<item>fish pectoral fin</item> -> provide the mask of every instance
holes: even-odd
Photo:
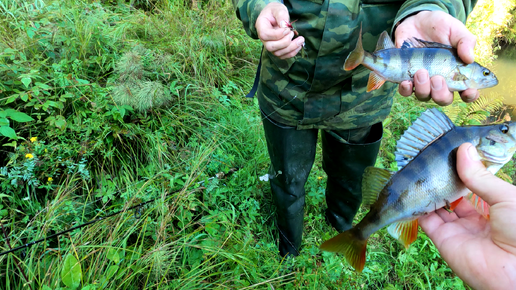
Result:
[[[393,237],[399,241],[407,248],[417,239],[418,229],[418,220],[417,219],[413,220],[407,221],[402,221],[391,224],[387,229],[388,233]]]
[[[386,49],[396,48],[395,45],[389,35],[385,30],[380,36],[378,41],[376,47],[375,51]]]
[[[365,265],[367,243],[367,239],[360,239],[358,230],[351,229],[336,236],[325,242],[321,244],[320,249],[324,251],[335,252],[344,254],[345,257],[349,264],[358,272],[362,272]]]
[[[464,198],[470,202],[474,207],[476,211],[488,220],[490,219],[490,215],[489,211],[490,205],[477,195],[472,192],[467,195]]]
[[[375,72],[373,71],[371,71],[369,75],[369,79],[367,85],[367,92],[369,92],[375,90],[379,88],[385,83],[386,79]]]
[[[373,204],[377,201],[379,194],[388,182],[394,173],[388,170],[380,168],[372,167],[367,167],[364,172],[362,182],[362,201],[364,206],[369,206]]]

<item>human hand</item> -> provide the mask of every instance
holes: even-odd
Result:
[[[462,61],[468,64],[474,62],[474,54],[473,50],[476,43],[476,37],[466,28],[464,24],[447,13],[440,11],[423,11],[407,18],[395,29],[395,39],[397,47],[401,47],[404,41],[409,38],[413,37],[428,41],[443,43],[457,48],[458,54]],[[422,101],[426,101],[433,99],[438,105],[450,105],[453,101],[453,93],[449,91],[447,84],[442,76],[434,76],[430,79],[427,71],[423,69],[417,71],[414,77],[414,84],[409,81],[405,81],[400,84],[399,89],[400,94],[404,96],[410,96],[413,92],[413,86],[417,98]],[[478,90],[474,89],[468,89],[460,93],[461,98],[466,102],[474,102],[479,96]]]
[[[457,153],[457,169],[459,176],[467,187],[487,202],[490,206],[490,221],[484,218],[464,199],[453,212],[449,213],[444,209],[440,209],[419,219],[419,224],[434,243],[443,258],[454,272],[465,282],[475,289],[516,289],[516,187],[492,175],[481,162],[475,147],[468,143],[460,146]]]
[[[264,45],[265,49],[269,51],[279,58],[284,59],[294,57],[301,49],[305,40],[301,35],[294,40],[293,41],[294,33],[285,24],[290,23],[288,10],[285,5],[278,3],[268,3],[257,18],[255,26],[258,33],[258,36]]]

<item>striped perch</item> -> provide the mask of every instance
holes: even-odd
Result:
[[[486,208],[487,204],[477,196],[469,192],[456,173],[456,149],[467,141],[474,145],[488,170],[494,174],[511,159],[516,150],[516,122],[484,126],[456,127],[447,116],[434,108],[424,112],[404,134],[397,143],[396,160],[400,171],[392,172],[384,169],[369,167],[365,170],[362,187],[364,205],[369,206],[370,210],[362,220],[352,228],[323,243],[320,248],[326,251],[343,253],[348,261],[360,273],[365,266],[367,240],[375,232],[386,226],[388,233],[407,247],[417,238],[419,217],[443,207],[451,211],[464,198],[470,201],[480,213],[487,217]]]
[[[361,64],[371,70],[367,87],[367,92],[378,89],[387,81],[398,83],[407,80],[412,81],[415,73],[420,69],[426,69],[431,77],[436,75],[440,75],[444,77],[450,91],[462,91],[469,88],[480,89],[492,87],[498,84],[496,76],[488,69],[475,62],[471,64],[466,64],[460,60],[455,49],[450,46],[434,42],[429,42],[414,38],[405,41],[400,49],[396,48],[386,31],[382,33],[377,43],[376,50],[372,53],[365,51],[362,46],[361,29],[360,35],[355,48],[349,55],[346,60],[344,66],[344,70],[349,71]]]

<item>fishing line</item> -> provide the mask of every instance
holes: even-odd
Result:
[[[0,253],[0,257],[1,256],[29,247],[42,242],[46,240],[54,238],[64,234],[84,227],[95,223],[99,221],[104,220],[122,213],[136,209],[135,214],[135,218],[139,218],[141,215],[141,208],[145,205],[155,201],[160,198],[155,198],[145,202],[140,203],[136,205],[130,207],[107,215],[90,221],[77,226],[75,226],[61,232],[53,234],[37,240],[22,245],[15,248],[11,248],[9,243],[10,250],[6,251]],[[227,173],[223,173],[223,178],[227,177],[231,175],[235,172],[239,170],[239,168],[231,168]],[[173,195],[182,191],[183,189],[173,192],[168,194],[164,196],[165,198]],[[217,177],[209,177],[208,181],[212,180],[216,178],[221,179]],[[201,181],[196,184],[201,185],[206,181]],[[0,224],[3,228],[3,223],[0,222]]]
[[[297,93],[291,100],[279,107],[273,111],[269,114],[264,116],[261,120],[262,121],[269,117],[270,116],[275,113],[280,109],[287,105],[293,101],[297,98]],[[306,68],[304,66],[303,68],[308,76],[306,78],[301,84],[293,86],[291,89],[293,89],[297,87],[300,87],[306,84],[308,81],[310,77],[310,75]]]

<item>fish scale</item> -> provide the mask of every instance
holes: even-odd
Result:
[[[370,206],[370,211],[357,225],[322,244],[321,250],[343,253],[350,264],[358,271],[362,271],[365,264],[365,259],[367,240],[373,233],[386,226],[389,233],[407,247],[417,238],[418,222],[419,217],[443,207],[452,210],[464,196],[473,203],[479,212],[483,213],[485,204],[477,195],[468,195],[469,191],[459,178],[456,169],[456,150],[462,144],[468,142],[474,145],[489,171],[494,173],[511,159],[516,149],[516,122],[511,122],[502,124],[482,126],[456,127],[447,116],[436,109],[431,109],[424,112],[403,135],[398,142],[396,155],[399,171],[393,172],[378,168],[368,167],[364,173],[362,188],[364,205]]]

